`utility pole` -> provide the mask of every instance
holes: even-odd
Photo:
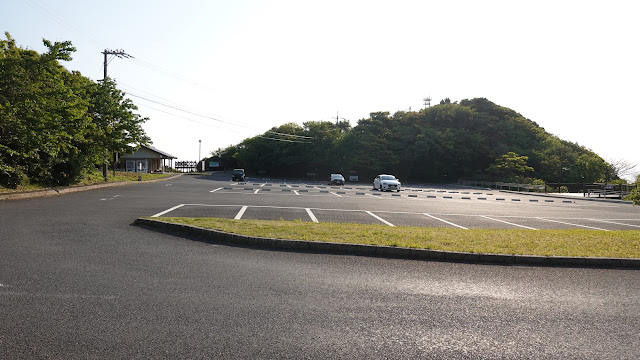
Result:
[[[201,140],[199,140],[199,152],[198,161],[200,164],[199,163],[200,173],[204,172],[203,171],[203,165],[204,165],[202,161],[201,160]]]
[[[423,99],[424,103],[425,109],[428,107],[430,107],[430,105],[432,98],[429,96]]]
[[[108,76],[107,74],[107,70],[108,62],[107,55],[113,55],[120,58],[134,58],[127,54],[121,49],[117,50],[105,49],[102,53],[104,56],[104,74],[103,81],[107,81],[106,80]],[[108,180],[107,176],[108,170],[108,161],[105,157],[103,168],[103,173],[104,181],[107,182]],[[117,158],[117,153],[116,155],[114,151],[114,164],[113,173],[115,178],[115,162]]]
[[[107,70],[108,62],[107,55],[113,55],[120,58],[133,58],[132,56],[124,52],[124,50],[120,49],[116,50],[106,49],[101,53],[104,54],[104,75],[103,80],[106,80],[107,76]]]

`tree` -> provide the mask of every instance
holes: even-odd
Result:
[[[640,174],[636,176],[636,180],[635,182],[636,188],[632,190],[630,194],[625,198],[625,200],[632,201],[634,205],[640,205]]]
[[[608,163],[607,181],[613,180],[619,178],[626,178],[631,176],[635,174],[637,165],[623,159],[610,159]]]
[[[85,115],[88,105],[87,99],[75,94],[66,82],[72,78],[66,69],[59,65],[58,60],[71,60],[70,54],[75,50],[69,42],[53,42],[42,40],[48,51],[41,55],[34,51],[19,48],[9,34],[5,32],[7,39],[0,42],[0,185],[14,188],[29,179],[42,184],[66,185],[76,180],[82,171],[81,150],[78,146],[82,142],[88,119]]]
[[[513,182],[519,177],[523,177],[533,172],[533,168],[527,165],[528,157],[519,155],[514,152],[509,152],[496,159],[495,163],[490,166],[487,170],[494,178],[507,182]]]
[[[592,181],[605,178],[606,164],[597,154],[577,144],[562,140],[548,133],[534,122],[525,118],[514,110],[499,106],[484,98],[476,98],[455,103],[445,98],[441,104],[414,112],[399,111],[392,115],[388,112],[374,112],[351,128],[347,123],[317,122],[305,122],[302,127],[286,123],[278,132],[307,136],[306,144],[266,140],[274,135],[269,133],[246,140],[236,147],[235,157],[244,167],[267,170],[276,175],[295,174],[299,176],[307,172],[325,173],[333,171],[357,171],[363,179],[384,172],[392,173],[408,181],[455,181],[460,178],[486,179],[490,175],[508,180],[518,177],[533,177],[551,182]]]
[[[93,121],[90,135],[91,141],[94,145],[91,154],[97,163],[101,162],[101,158],[111,158],[112,153],[131,154],[141,145],[148,145],[151,141],[141,126],[149,118],[143,118],[135,112],[137,108],[130,99],[125,98],[125,93],[117,89],[115,82],[110,77],[93,84],[90,90],[90,105],[88,111],[89,115]]]
[[[76,72],[69,72],[58,62],[71,60],[71,53],[76,50],[69,41],[52,43],[47,40],[42,40],[48,51],[43,54],[19,48],[9,34],[5,32],[6,40],[0,41],[0,186],[15,188],[22,183],[29,182],[45,185],[68,185],[78,181],[84,171],[93,167],[112,151],[123,153],[131,152],[138,144],[150,143],[140,124],[146,120],[133,112],[137,109],[115,86],[114,82],[108,79],[99,85]]]

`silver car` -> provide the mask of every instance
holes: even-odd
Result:
[[[395,190],[399,192],[401,189],[401,182],[392,175],[382,174],[377,176],[376,176],[373,182],[373,188],[382,191],[391,191]]]
[[[331,174],[330,178],[329,185],[343,185],[345,184],[345,180],[343,176],[340,174]]]

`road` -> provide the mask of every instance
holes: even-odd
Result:
[[[461,194],[467,190],[425,187],[420,190],[376,195],[370,190],[322,188],[318,185],[271,183],[271,191],[244,190],[265,182],[232,185],[226,178],[215,176],[184,176],[167,181],[123,186],[52,197],[0,202],[0,359],[45,358],[373,358],[637,359],[640,355],[640,272],[633,270],[476,265],[283,251],[202,243],[130,225],[137,217],[156,215],[174,208],[164,215],[214,214],[234,218],[246,207],[240,218],[296,218],[312,222],[308,208],[318,221],[356,219],[394,225],[417,224],[473,228],[482,226],[577,227],[634,229],[640,218],[639,208],[624,204],[579,201],[568,203],[514,194]]]

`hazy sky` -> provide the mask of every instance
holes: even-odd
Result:
[[[200,139],[202,158],[218,148],[234,144],[288,122],[346,119],[353,125],[375,111],[419,110],[428,95],[436,105],[444,97],[453,101],[482,97],[514,110],[563,139],[579,143],[607,159],[622,159],[640,165],[639,137],[640,53],[638,46],[640,1],[373,1],[236,0],[220,1],[174,1],[2,0],[0,29],[10,32],[20,46],[43,52],[42,37],[52,41],[70,40],[77,49],[73,61],[63,64],[70,70],[77,70],[93,80],[103,79],[103,49],[122,49],[135,59],[112,58],[107,71],[136,104],[142,116],[151,118],[144,126],[155,147],[188,161],[198,158]]]

